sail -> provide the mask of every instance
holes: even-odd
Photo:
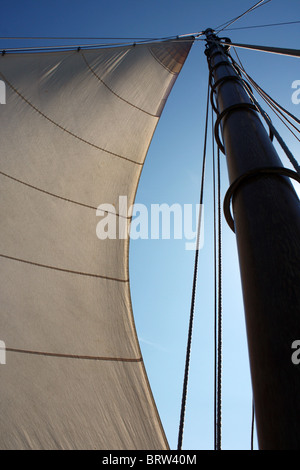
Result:
[[[0,282],[1,313],[0,318],[0,344],[5,346],[5,362],[0,364],[0,449],[167,449],[168,445],[153,398],[145,370],[135,328],[131,303],[128,267],[129,237],[106,238],[97,236],[97,224],[101,219],[97,207],[116,208],[117,225],[130,225],[130,216],[118,212],[119,196],[126,196],[128,206],[133,204],[146,153],[166,100],[191,47],[191,38],[149,44],[56,52],[6,53],[0,57],[0,79],[5,85],[5,104],[0,105],[1,127],[0,177],[1,181]]]

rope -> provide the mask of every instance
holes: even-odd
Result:
[[[221,224],[222,217],[221,216],[221,194],[220,171],[220,150],[218,147],[218,154],[217,161],[218,169],[217,173],[218,181],[218,246],[218,345],[217,354],[218,358],[217,363],[217,374],[218,372],[217,381],[217,421],[216,425],[217,429],[217,433],[216,450],[221,450],[221,439],[222,417],[222,253]]]
[[[248,78],[252,85],[256,90],[257,92],[265,102],[272,110],[281,121],[298,141],[300,142],[300,140],[297,136],[289,126],[289,125],[293,127],[298,133],[300,133],[299,129],[285,116],[281,110],[281,109],[285,110],[280,106],[275,105],[276,101],[268,98],[269,95],[265,94],[265,93],[248,75]],[[287,111],[286,112],[287,114],[293,117],[293,115]],[[297,120],[296,116],[293,120]]]
[[[217,161],[217,178],[216,176],[215,165],[214,126],[214,120],[212,114],[212,136],[213,140],[212,144],[213,152],[213,195],[214,217],[214,313],[214,338],[215,348],[214,371],[214,450],[221,450],[221,432],[222,410],[222,253],[221,230],[221,220],[220,167],[220,152],[218,148]],[[218,223],[217,225],[216,218],[218,212]],[[216,199],[216,185],[217,187],[217,202]]]
[[[206,158],[207,136],[208,125],[209,103],[209,84],[208,86],[207,97],[206,116],[205,131],[203,156],[200,197],[200,208],[197,232],[197,240],[195,254],[194,270],[191,303],[188,336],[186,353],[186,357],[184,377],[181,408],[177,450],[181,450],[182,448],[185,414],[187,395],[191,350],[194,316],[196,292],[197,280],[199,253],[199,246],[201,226],[201,211],[203,203],[204,183]]]
[[[274,134],[278,142],[282,148],[291,163],[299,175],[300,177],[300,167],[297,161],[287,146],[285,142],[280,135],[277,130],[273,125],[271,121],[266,114],[257,101],[254,97],[253,94],[251,98],[259,110],[273,134]],[[294,134],[292,131],[291,132]]]
[[[222,31],[226,29],[241,18],[252,11],[253,11],[261,6],[263,6],[270,2],[272,0],[267,0],[265,3],[265,0],[260,0],[258,2],[243,13],[236,17],[226,23],[224,23],[216,28],[215,29],[217,32],[217,34]],[[224,26],[223,28],[221,27]],[[221,28],[223,29],[218,29]]]
[[[215,324],[214,339],[215,343],[214,380],[214,450],[221,450],[222,409],[222,286],[222,254],[221,231],[221,215],[220,174],[220,148],[218,145],[217,162],[217,178],[216,175],[215,166],[214,133],[215,123],[212,115],[212,136],[213,140],[212,144],[213,150],[213,172],[214,226],[214,255],[215,277],[214,281],[215,305]],[[218,223],[216,223],[216,213],[218,216]],[[216,200],[216,185],[217,187],[217,203]]]
[[[164,41],[173,42],[177,42],[178,39],[189,42],[193,42],[195,38],[193,37],[189,37],[186,35],[181,35],[179,36],[175,36],[163,38],[150,39],[138,40],[132,43],[131,41],[122,42],[118,42],[90,44],[82,44],[42,46],[38,47],[35,46],[27,47],[1,48],[2,54],[7,53],[28,52],[26,53],[43,52],[48,52],[63,51],[63,52],[79,50],[81,49],[86,50],[92,50],[100,48],[105,48],[123,46],[133,47],[138,45],[142,45],[149,44],[147,45],[156,44]],[[199,33],[195,33],[198,38],[204,33],[200,32]],[[8,39],[15,39],[13,38],[5,38]],[[18,39],[23,39],[21,38],[15,38]]]
[[[255,417],[254,400],[252,397],[252,413],[251,430],[251,449],[253,452],[254,448],[254,429]]]
[[[277,116],[295,137],[299,141],[298,137],[294,133],[282,119],[278,116],[278,113],[288,122],[298,133],[299,131],[280,110],[282,110],[291,116],[295,121],[300,122],[296,117],[289,113],[289,112],[279,105],[260,88],[256,83],[246,72],[236,51],[235,52],[236,54],[241,66],[240,66],[233,60],[234,65],[238,67],[239,70],[241,70],[267,104],[272,108],[274,112]],[[273,125],[270,119],[253,95],[249,90],[246,90],[254,104],[255,104],[269,127],[272,133],[276,138],[281,147],[298,174],[300,175],[300,167],[297,161],[292,153],[287,146],[285,142],[277,130]],[[278,112],[277,113],[274,109],[275,108]]]
[[[254,25],[242,27],[236,28],[231,28],[227,29],[227,31],[240,30],[250,29],[261,28],[277,26],[289,25],[294,24],[299,24],[300,22],[300,21],[296,20],[298,21],[285,22],[275,23],[259,25]]]
[[[1,36],[0,40],[91,40],[114,41],[136,41],[141,43],[150,41],[150,42],[176,39],[177,38],[181,38],[191,36],[198,38],[204,34],[204,31],[189,33],[166,37],[159,38],[149,37],[107,37],[85,36]],[[295,21],[273,23],[258,25],[253,25],[235,28],[228,28],[229,24],[226,28],[227,31],[231,31],[262,28],[288,25],[299,24],[300,20]],[[81,44],[80,46],[76,45],[64,46],[55,46],[58,47],[70,47],[75,48],[84,46]],[[230,22],[226,22],[214,29],[217,31],[219,27],[222,27]],[[117,43],[105,43],[105,45],[114,45]],[[255,9],[259,7],[257,6]]]
[[[277,108],[278,111],[281,110],[280,114],[283,116],[282,112],[286,114],[297,123],[300,125],[300,119],[299,119],[286,109],[283,107],[276,101],[255,82],[254,79],[247,74],[242,64],[239,56],[235,48],[233,47],[234,50],[240,64],[240,66],[235,62],[231,56],[234,65],[241,71],[252,84],[255,89],[260,93],[262,97],[264,97],[266,102],[268,101],[270,106],[273,105],[273,107]],[[299,133],[299,130],[285,117],[285,118]]]
[[[156,38],[136,37],[98,37],[76,36],[22,36],[1,36],[0,40],[3,39],[16,40],[20,39],[25,40],[23,39],[30,40],[134,40],[138,41],[139,40],[152,41],[156,40]]]
[[[214,451],[217,447],[217,434],[216,430],[217,414],[217,388],[216,384],[217,378],[217,356],[216,352],[217,348],[217,261],[217,235],[216,212],[216,176],[215,151],[214,128],[214,115],[212,111],[212,144],[213,166],[213,199],[214,231],[214,352],[215,350],[214,359]]]

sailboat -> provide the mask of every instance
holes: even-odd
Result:
[[[187,58],[195,38],[186,35],[166,40],[98,48],[77,47],[37,51],[4,51],[1,57],[0,70],[5,92],[5,106],[1,107],[1,178],[2,182],[1,211],[1,347],[5,354],[5,364],[1,365],[1,424],[0,448],[5,449],[149,449],[167,450],[169,446],[150,388],[135,327],[130,294],[128,261],[129,241],[127,235],[132,215],[119,209],[120,196],[125,197],[129,207],[133,205],[138,184],[149,145],[168,97]],[[217,37],[207,29],[208,50],[218,47],[227,55],[229,45],[224,40],[216,47]],[[105,229],[110,224],[116,228],[116,237],[108,238]]]

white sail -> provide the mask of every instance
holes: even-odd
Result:
[[[0,282],[1,313],[0,318],[0,339],[5,345],[5,363],[0,364],[0,449],[167,449],[168,445],[149,386],[135,330],[130,297],[128,266],[128,239],[100,240],[96,234],[97,222],[96,209],[101,204],[112,204],[117,208],[120,195],[128,197],[128,205],[133,204],[139,178],[148,147],[166,100],[191,46],[191,40],[175,40],[152,44],[75,51],[6,54],[0,57],[0,78],[5,85],[6,103],[0,106],[1,127],[0,177],[1,181]]]

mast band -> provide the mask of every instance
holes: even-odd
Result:
[[[223,206],[224,214],[226,220],[229,226],[235,234],[235,227],[234,220],[231,213],[230,207],[231,201],[237,189],[239,189],[244,182],[249,179],[254,177],[266,175],[271,174],[277,174],[283,176],[287,176],[295,180],[300,184],[300,177],[297,172],[283,167],[263,167],[254,169],[247,172],[236,179],[230,186],[226,193]]]
[[[216,120],[215,127],[215,138],[219,147],[223,154],[225,154],[225,149],[223,144],[221,141],[219,134],[219,126],[222,120],[227,114],[232,112],[236,110],[245,109],[243,108],[251,109],[257,111],[257,107],[252,103],[248,103],[244,102],[246,103],[238,103],[228,107],[221,112],[218,116]]]
[[[233,76],[226,76],[222,77],[215,82],[216,83],[211,84],[211,103],[213,108],[217,115],[218,113],[219,115],[219,111],[216,106],[213,99],[213,94],[216,93],[216,88],[223,83],[227,81],[231,81],[242,82],[245,86],[248,92],[251,94],[253,93],[252,89],[248,82],[241,78],[235,75],[231,75]],[[211,82],[211,74],[210,76],[210,84]]]

